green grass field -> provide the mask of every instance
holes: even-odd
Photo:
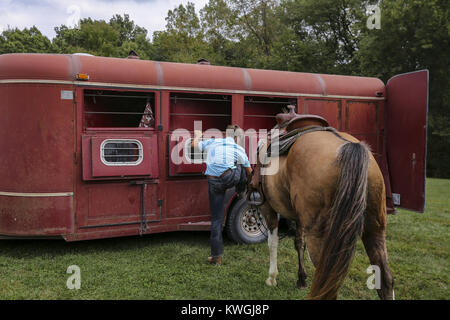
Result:
[[[267,244],[249,245],[236,245],[225,239],[224,265],[217,267],[206,264],[206,258],[209,253],[209,232],[179,232],[136,237],[100,240],[71,243],[55,240],[0,241],[0,299],[251,299],[269,300],[274,299],[305,299],[309,290],[298,290],[295,286],[297,278],[297,257],[292,237],[285,237],[280,242],[278,254],[279,277],[277,287],[267,287],[264,282],[267,276],[269,259]],[[399,210],[398,214],[388,216],[387,244],[390,267],[395,279],[396,299],[449,299],[450,243],[449,236],[450,214],[450,180],[427,179],[427,206],[425,215]],[[359,240],[356,255],[348,275],[340,291],[339,299],[378,299],[376,292],[367,288],[366,283],[368,276],[366,270],[370,263]],[[81,271],[81,289],[69,290],[65,284],[70,275],[65,272],[70,265],[78,265]],[[306,265],[310,287],[314,268],[307,257]]]

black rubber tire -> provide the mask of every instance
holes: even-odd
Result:
[[[225,227],[227,234],[228,238],[237,243],[242,244],[252,244],[259,243],[263,242],[267,240],[267,231],[264,224],[257,228],[255,223],[253,224],[251,230],[246,230],[242,220],[249,214],[250,206],[245,199],[239,199],[233,206],[228,215]],[[248,229],[248,225],[246,225]]]

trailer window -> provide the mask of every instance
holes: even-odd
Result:
[[[192,144],[192,140],[194,139],[187,139],[184,146],[184,155],[187,162],[193,164],[199,164],[203,163],[206,158],[206,156],[203,152],[198,149],[193,147]]]
[[[84,127],[131,127],[154,128],[155,124],[154,109],[155,98],[153,92],[130,92],[107,90],[84,90]]]
[[[293,97],[293,98],[288,97],[284,98],[280,97],[247,96],[246,96],[244,99],[244,127],[246,130],[252,128],[257,130],[260,129],[265,129],[269,130],[276,125],[276,120],[275,118],[276,114],[283,112],[287,107],[289,105],[293,105],[297,107],[297,98]]]
[[[230,95],[203,94],[185,93],[171,93],[170,98],[170,130],[175,130],[179,128],[183,128],[193,132],[194,128],[194,121],[201,121],[202,125],[202,130],[212,129],[211,128],[225,131],[227,125],[231,124],[232,114],[232,100]]]
[[[143,148],[141,142],[137,140],[127,139],[108,139],[103,141],[100,147],[101,161],[106,165],[116,166],[119,165],[121,166],[126,165],[138,165],[142,162],[143,158]]]

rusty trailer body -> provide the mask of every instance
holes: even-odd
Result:
[[[298,114],[315,114],[326,118],[333,127],[351,134],[369,144],[383,172],[387,191],[387,207],[394,212],[394,204],[416,211],[424,211],[425,190],[426,126],[428,90],[428,70],[395,76],[386,84],[375,78],[287,72],[99,57],[82,55],[9,54],[0,56],[0,107],[1,111],[0,162],[0,236],[8,238],[62,237],[68,241],[125,236],[181,230],[208,230],[210,220],[206,180],[202,173],[203,163],[175,164],[170,157],[178,141],[172,138],[175,130],[182,128],[192,133],[195,121],[202,121],[202,130],[213,128],[224,130],[228,124],[235,123],[245,129],[271,129],[275,123],[274,115],[289,104],[296,105]],[[154,122],[149,126],[141,126],[141,119],[147,108],[154,114]],[[227,213],[235,211],[238,201],[231,191],[227,197]]]

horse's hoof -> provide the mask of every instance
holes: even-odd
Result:
[[[275,279],[271,277],[270,277],[266,280],[266,284],[269,286],[276,286],[277,284],[276,279]]]
[[[298,280],[297,283],[297,285],[296,285],[298,289],[303,289],[307,288],[307,286],[306,281],[302,280]]]

